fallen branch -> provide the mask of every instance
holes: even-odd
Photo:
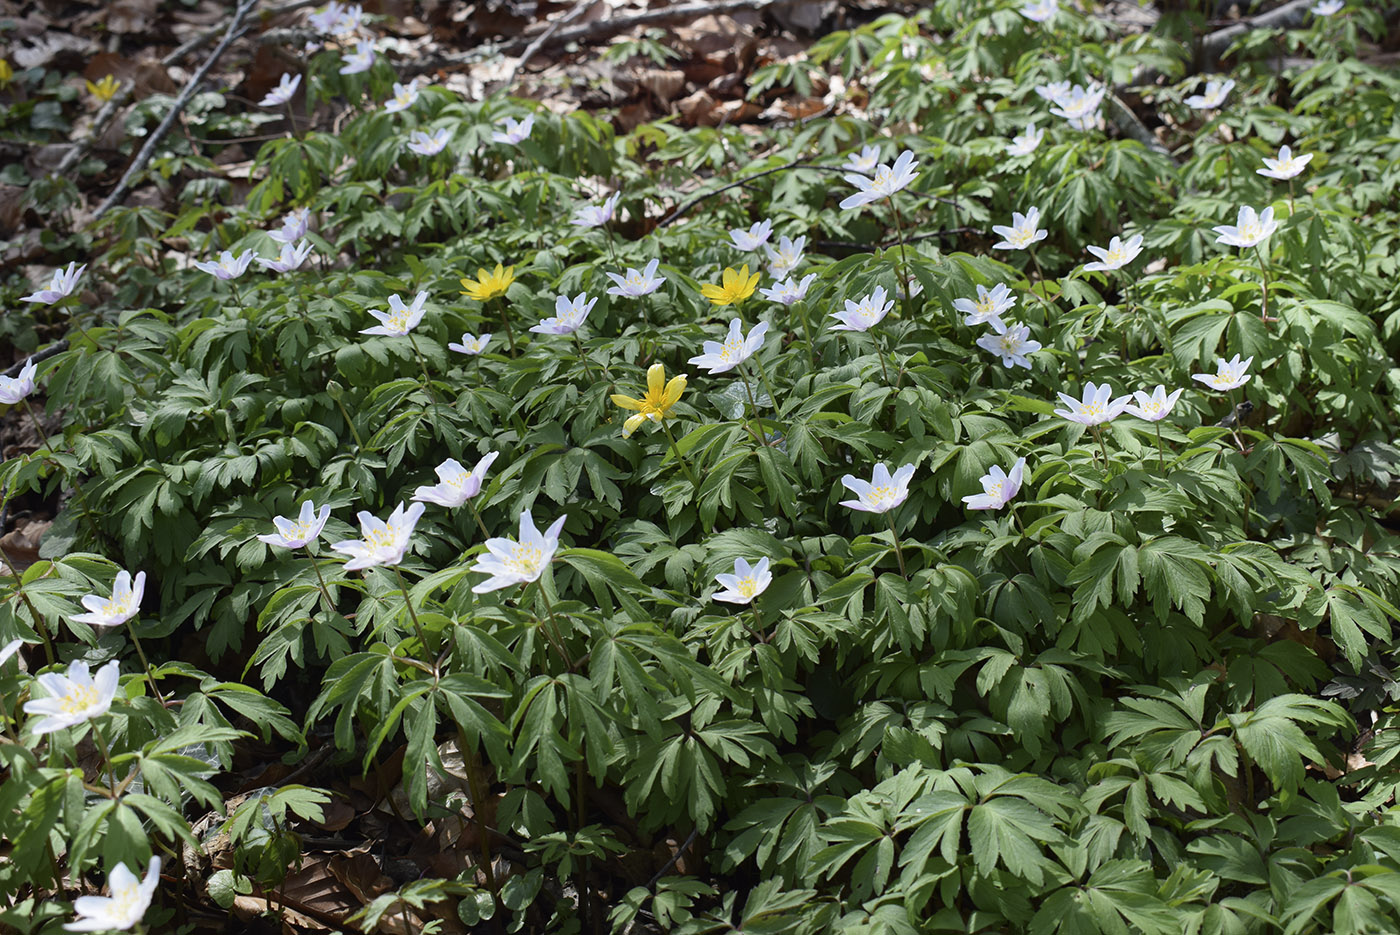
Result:
[[[1142,122],[1127,104],[1116,93],[1109,93],[1106,98],[1111,110],[1110,120],[1118,129],[1139,142],[1148,149],[1175,161],[1170,151]]]
[[[99,218],[119,202],[135,179],[152,157],[156,149],[211,68],[233,41],[251,27],[242,27],[243,20],[259,0],[241,0],[223,38],[210,55],[193,75],[172,104],[168,113],[147,140],[115,188],[93,214],[93,220]]]
[[[6,370],[3,375],[10,378],[16,378],[26,365],[32,361],[36,364],[54,356],[68,348],[70,343],[65,339],[61,339],[53,344],[23,359]]]
[[[1291,28],[1302,23],[1315,0],[1292,0],[1273,10],[1249,18],[1210,33],[1201,39],[1199,59],[1204,70],[1214,70],[1224,50],[1238,38],[1250,30],[1258,28]]]
[[[130,81],[123,81],[116,95],[105,102],[94,117],[88,133],[85,137],[74,142],[72,148],[67,151],[55,169],[54,174],[64,177],[86,155],[118,112],[127,102],[135,85]]]

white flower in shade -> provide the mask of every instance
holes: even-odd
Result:
[[[730,234],[733,243],[738,249],[746,251],[755,251],[768,242],[772,232],[772,221],[766,219],[752,225],[747,232],[742,229],[731,229]]]
[[[393,97],[384,104],[385,113],[395,113],[407,110],[416,102],[419,93],[418,84],[418,79],[414,78],[406,85],[395,82],[393,86]]]
[[[772,301],[781,303],[785,306],[790,306],[804,299],[811,284],[816,278],[816,274],[809,274],[799,281],[789,278],[784,279],[770,288],[763,288],[759,290],[763,295]]]
[[[589,299],[586,293],[581,293],[571,300],[565,295],[557,296],[555,304],[556,315],[541,320],[528,330],[535,333],[561,335],[574,333],[583,325],[598,298]]]
[[[1018,212],[1013,212],[1013,221],[1012,226],[994,225],[992,230],[1004,239],[993,245],[993,249],[1025,249],[1049,236],[1047,231],[1038,229],[1040,214],[1038,207],[1033,207],[1024,215]]]
[[[1188,96],[1184,102],[1187,106],[1197,110],[1206,110],[1217,109],[1222,105],[1235,84],[1234,79],[1228,79],[1223,82],[1219,80],[1209,80],[1203,94]]]
[[[962,298],[954,300],[954,309],[967,315],[963,323],[969,326],[988,324],[994,321],[1001,321],[1001,316],[1015,306],[1017,299],[1005,284],[998,284],[990,291],[980,284],[977,287],[978,296],[976,300]]]
[[[1276,159],[1263,158],[1263,162],[1266,168],[1255,170],[1258,174],[1278,180],[1289,180],[1299,175],[1313,158],[1313,154],[1305,154],[1294,156],[1289,145],[1281,145]]]
[[[97,627],[110,627],[120,625],[137,613],[143,596],[146,577],[144,572],[138,572],[133,580],[130,573],[124,570],[117,575],[111,597],[89,594],[80,600],[89,613],[73,616],[74,621]]]
[[[473,356],[481,354],[492,337],[492,333],[485,333],[478,337],[474,336],[469,333],[463,333],[461,343],[451,343],[447,344],[448,349],[464,354]]]
[[[876,145],[868,145],[863,147],[859,153],[852,153],[848,155],[846,167],[854,172],[869,175],[873,173],[879,164],[881,154],[880,147]]]
[[[607,290],[607,294],[626,297],[640,297],[656,291],[667,279],[655,275],[659,266],[659,259],[652,259],[642,271],[628,267],[625,275],[609,272],[605,274],[615,283],[614,287]]]
[[[325,7],[319,11],[308,15],[307,20],[311,27],[324,34],[334,34],[335,28],[340,21],[345,11],[343,4],[333,0]]]
[[[91,932],[128,931],[140,923],[149,907],[159,880],[160,856],[151,856],[145,878],[139,879],[123,864],[118,864],[109,875],[110,897],[81,896],[74,900],[74,909],[78,916],[77,920],[64,925],[65,930],[71,932]]]
[[[36,389],[36,380],[37,366],[31,357],[21,370],[17,377],[12,378],[4,375],[0,375],[0,404],[12,405],[19,402],[29,396]]]
[[[779,280],[787,278],[802,261],[806,240],[805,235],[792,240],[787,237],[781,237],[777,248],[764,246],[769,262],[769,272],[773,278]]]
[[[707,368],[710,375],[726,372],[734,368],[746,360],[762,346],[769,325],[765,321],[751,329],[747,337],[743,336],[741,319],[735,317],[730,323],[728,334],[723,342],[704,341],[702,347],[703,353],[689,359],[688,363]]]
[[[1165,418],[1171,411],[1183,391],[1180,387],[1167,395],[1164,385],[1158,385],[1150,395],[1142,390],[1134,391],[1136,404],[1129,403],[1124,408],[1125,412],[1143,420],[1155,422]]]
[[[440,483],[434,486],[418,486],[412,500],[432,503],[449,508],[460,507],[480,493],[486,472],[500,453],[492,451],[482,457],[471,471],[467,471],[457,460],[449,458],[434,468]]]
[[[1099,385],[1090,382],[1085,385],[1081,400],[1065,393],[1058,393],[1059,398],[1069,408],[1053,410],[1055,414],[1067,420],[1090,426],[1094,426],[1108,422],[1123,412],[1132,396],[1112,397],[1112,388],[1106,383]]]
[[[713,600],[739,604],[749,604],[766,590],[772,580],[772,575],[769,571],[769,559],[763,556],[753,567],[743,558],[735,558],[733,574],[717,574],[714,579],[725,589],[712,595]]]
[[[604,199],[602,205],[586,205],[574,212],[574,218],[569,223],[577,227],[601,227],[613,219],[613,215],[617,213],[617,200],[622,197],[622,192],[614,192],[611,196]]]
[[[1053,102],[1057,105],[1051,109],[1051,113],[1068,120],[1073,128],[1081,130],[1090,130],[1098,123],[1100,107],[1107,90],[1104,86],[1091,82],[1086,88],[1076,84]]]
[[[1252,362],[1253,356],[1242,361],[1237,353],[1232,360],[1227,362],[1224,358],[1217,358],[1217,372],[1213,374],[1193,374],[1192,378],[1218,391],[1227,391],[1243,385],[1250,380],[1250,375],[1246,372]]]
[[[512,145],[517,145],[530,136],[534,122],[534,115],[530,114],[520,121],[507,117],[499,122],[507,128],[503,131],[493,131],[492,138],[494,142]]]
[[[1096,246],[1085,247],[1087,251],[1100,259],[1096,262],[1087,263],[1084,267],[1084,271],[1106,271],[1117,270],[1131,262],[1141,253],[1143,236],[1135,235],[1125,242],[1115,235],[1106,249]]]
[[[278,85],[269,91],[259,103],[260,106],[270,108],[283,106],[291,100],[300,85],[301,79],[301,74],[283,73]]]
[[[1052,82],[1034,87],[1035,94],[1048,102],[1058,104],[1063,100],[1067,99],[1070,93],[1071,83],[1067,81]]]
[[[282,218],[282,224],[281,229],[269,232],[269,236],[275,241],[286,244],[295,243],[305,237],[309,227],[310,213],[309,208],[302,207],[294,209]]]
[[[978,338],[976,342],[978,346],[1000,357],[1002,363],[1007,369],[1018,365],[1027,369],[1032,369],[1028,355],[1038,351],[1043,347],[1040,342],[1030,339],[1029,326],[1013,324],[1008,325],[999,319],[992,319],[987,322],[995,333],[985,334]]]
[[[1309,9],[1313,14],[1320,17],[1325,17],[1333,15],[1340,11],[1344,8],[1345,4],[1344,0],[1320,0]]]
[[[289,243],[282,243],[279,257],[271,258],[256,257],[256,261],[265,268],[278,273],[284,273],[299,268],[312,251],[312,246],[309,241],[304,240],[299,244],[295,246]]]
[[[450,131],[446,128],[439,128],[430,135],[422,131],[415,130],[410,133],[407,148],[411,151],[422,156],[430,156],[437,155],[445,148],[451,137]]]
[[[355,50],[345,56],[344,65],[339,69],[339,73],[343,75],[362,73],[371,70],[376,58],[373,42],[363,40],[357,42]]]
[[[0,667],[2,667],[11,657],[15,655],[24,644],[23,639],[14,639],[0,648]]]
[[[48,288],[40,289],[29,295],[22,297],[21,301],[35,302],[51,304],[70,295],[86,268],[86,264],[80,267],[71,261],[66,270],[61,268],[54,271]]]
[[[37,681],[46,692],[47,696],[26,702],[23,707],[24,713],[41,716],[31,727],[34,734],[40,735],[70,727],[100,716],[108,711],[117,691],[119,678],[119,663],[115,659],[98,670],[95,676],[90,675],[88,663],[81,661],[70,663],[66,676],[49,672],[38,675]]]
[[[249,248],[236,258],[230,251],[224,250],[217,261],[197,261],[193,264],[199,269],[216,277],[221,280],[230,280],[240,277],[247,269],[255,257],[255,252]]]
[[[387,521],[382,521],[365,510],[357,514],[361,527],[362,539],[337,542],[330,545],[333,550],[351,556],[351,560],[345,564],[344,571],[353,571],[381,565],[396,566],[404,559],[415,526],[425,509],[422,502],[415,503],[406,510],[400,501]]]
[[[962,498],[968,510],[990,510],[1001,509],[1016,496],[1022,485],[1026,461],[1024,457],[1016,461],[1008,473],[999,466],[994,465],[979,479],[983,489],[983,494],[968,495]]]
[[[877,286],[872,293],[862,298],[858,303],[845,299],[845,311],[832,313],[832,317],[837,319],[840,323],[832,326],[832,330],[858,331],[863,332],[877,324],[893,309],[894,304],[893,300],[887,301],[887,294],[885,288]]]
[[[921,294],[924,289],[923,285],[915,275],[909,275],[904,284],[896,284],[896,294],[900,300],[915,298]]]
[[[1262,212],[1256,213],[1255,209],[1249,206],[1241,206],[1238,212],[1236,226],[1220,225],[1212,228],[1220,236],[1216,239],[1218,244],[1248,248],[1256,246],[1276,231],[1278,224],[1275,220],[1272,206],[1266,207]]]
[[[561,515],[542,535],[532,520],[531,512],[527,509],[520,514],[518,541],[502,537],[488,539],[486,543],[487,554],[479,557],[471,570],[492,576],[472,588],[473,593],[485,593],[518,584],[537,581],[552,559],[558,547],[558,537],[566,517]]]
[[[280,516],[274,516],[273,523],[278,532],[256,536],[259,540],[267,544],[288,549],[299,549],[318,539],[330,516],[331,506],[325,503],[318,512],[313,501],[307,500],[302,502],[297,520],[293,520]]]
[[[902,465],[892,476],[883,462],[875,465],[869,482],[848,474],[841,477],[841,483],[856,496],[855,500],[841,501],[840,505],[867,512],[884,513],[901,505],[908,497],[908,486],[915,470],[915,464]]]
[[[1037,150],[1044,137],[1044,130],[1038,130],[1032,121],[1027,127],[1024,134],[1014,137],[1005,150],[1009,156],[1017,157],[1030,155]]]
[[[904,150],[892,165],[882,164],[876,167],[871,178],[861,174],[848,174],[843,177],[860,190],[840,201],[840,208],[847,209],[858,207],[891,197],[914,181],[919,173],[914,171],[917,167],[912,151]]]
[[[397,295],[391,295],[388,301],[390,310],[386,313],[372,309],[368,310],[371,315],[381,322],[380,325],[361,330],[361,334],[393,336],[399,337],[408,335],[421,320],[424,314],[424,304],[429,295],[425,290],[416,294],[412,305],[406,306]]]
[[[1054,17],[1059,12],[1059,5],[1058,0],[1035,0],[1020,9],[1021,15],[1033,21],[1043,23]]]

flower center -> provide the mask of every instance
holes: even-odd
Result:
[[[391,530],[374,529],[365,533],[364,540],[373,550],[392,550],[395,546],[395,537]]]
[[[1091,417],[1097,417],[1103,415],[1105,411],[1105,407],[1101,404],[1097,402],[1093,402],[1082,406],[1082,414]]]
[[[1001,499],[1003,490],[1003,482],[995,481],[986,486],[985,491],[986,494],[996,499]]]
[[[407,333],[409,326],[408,324],[409,316],[407,311],[393,312],[385,322],[387,328],[398,333],[403,334]]]
[[[737,593],[746,598],[751,598],[755,596],[758,591],[758,584],[756,580],[753,576],[749,576],[740,580],[736,588]]]
[[[866,498],[870,505],[878,507],[888,505],[892,503],[895,497],[895,491],[893,487],[888,485],[878,487],[874,487],[869,493]]]
[[[1120,247],[1115,247],[1108,250],[1105,258],[1107,263],[1115,265],[1120,265],[1126,261],[1126,252]]]
[[[59,706],[66,714],[80,714],[97,705],[99,698],[99,693],[95,685],[71,684],[66,695],[59,699]]]
[[[534,576],[538,573],[544,559],[544,552],[537,546],[516,543],[513,547],[511,558],[507,560],[506,564],[519,574]]]
[[[729,337],[724,341],[720,356],[725,362],[736,362],[741,356],[744,350],[745,345],[743,339],[739,337]]]
[[[1008,238],[1010,242],[1017,246],[1023,246],[1029,243],[1033,237],[1034,231],[1028,227],[1014,229],[1012,235]]]

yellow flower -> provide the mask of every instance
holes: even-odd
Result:
[[[663,419],[672,417],[672,410],[681,397],[687,382],[687,375],[678,375],[666,383],[664,366],[659,363],[648,368],[648,389],[641,399],[618,394],[611,397],[613,403],[626,409],[636,410],[636,414],[628,417],[624,425],[623,436],[628,438],[645,420],[660,424]]]
[[[721,306],[738,303],[752,295],[760,278],[760,273],[755,273],[750,277],[749,268],[746,263],[738,272],[731,268],[723,270],[722,285],[706,284],[701,287],[702,294],[717,306]]]
[[[89,80],[85,82],[88,92],[101,101],[105,102],[111,100],[117,93],[120,88],[120,84],[113,75],[109,74],[95,84]]]
[[[459,280],[464,287],[462,294],[483,302],[498,295],[503,295],[514,281],[513,266],[505,269],[499,262],[493,271],[489,272],[485,269],[479,269],[476,282],[464,277]]]
[[[13,77],[13,70],[7,60],[0,58],[0,89],[5,88]]]

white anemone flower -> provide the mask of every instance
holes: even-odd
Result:
[[[1026,18],[1036,22],[1043,23],[1054,17],[1059,12],[1059,5],[1058,0],[1034,0],[1021,8],[1019,12]]]
[[[1016,461],[1008,473],[999,466],[994,465],[979,479],[984,491],[980,494],[969,495],[962,498],[968,510],[994,510],[1003,508],[1019,491],[1023,482],[1026,459],[1022,457]]]
[[[1274,217],[1273,207],[1269,206],[1257,214],[1253,206],[1241,206],[1238,212],[1236,226],[1220,225],[1212,228],[1219,235],[1216,242],[1223,245],[1247,248],[1254,247],[1266,239],[1277,230],[1278,224]]]
[[[1331,16],[1339,12],[1344,8],[1345,4],[1344,0],[1320,0],[1309,9],[1313,14],[1320,17],[1326,17]]]
[[[760,349],[769,326],[767,322],[760,323],[751,329],[746,338],[743,333],[741,320],[735,317],[730,323],[728,334],[723,342],[704,341],[702,347],[703,353],[689,359],[688,363],[707,368],[710,374],[718,374],[734,369]]]
[[[1138,233],[1125,242],[1116,236],[1112,237],[1108,247],[1088,246],[1085,250],[1100,259],[1098,261],[1089,263],[1084,266],[1084,271],[1110,271],[1119,269],[1136,259],[1142,250],[1143,237]]]
[[[30,728],[37,736],[80,724],[108,712],[116,693],[119,679],[119,663],[114,659],[91,676],[87,662],[79,660],[70,664],[66,675],[49,672],[39,674],[37,681],[47,694],[43,697],[27,701],[23,707],[24,713],[41,716]]]
[[[1057,106],[1052,108],[1051,113],[1067,120],[1073,128],[1080,130],[1089,130],[1098,124],[1100,107],[1107,91],[1105,86],[1091,82],[1088,86],[1082,87],[1076,84],[1054,101]]]
[[[1263,161],[1265,168],[1255,170],[1258,174],[1278,180],[1289,180],[1299,175],[1313,158],[1313,154],[1302,154],[1295,156],[1288,145],[1281,145],[1275,160],[1264,156]]]
[[[1048,231],[1038,229],[1040,214],[1038,207],[1031,207],[1025,215],[1013,211],[1013,222],[1011,226],[993,225],[993,231],[1002,236],[1002,240],[992,245],[994,249],[1026,249],[1035,243],[1048,237]]]
[[[1217,358],[1217,372],[1213,374],[1193,374],[1192,378],[1218,391],[1228,391],[1243,385],[1251,378],[1247,371],[1253,360],[1252,356],[1242,361],[1237,353],[1232,360],[1227,361],[1223,358]]]
[[[1220,108],[1230,92],[1235,86],[1235,82],[1232,78],[1224,81],[1214,79],[1208,80],[1204,93],[1187,97],[1184,102],[1187,106],[1197,110],[1211,110]]]
[[[523,120],[519,121],[509,117],[503,118],[499,123],[505,127],[505,131],[493,131],[492,138],[494,142],[512,145],[517,145],[526,139],[530,137],[534,123],[534,114],[526,116]]]
[[[535,527],[530,510],[526,509],[520,515],[518,540],[501,537],[488,539],[486,543],[487,554],[480,556],[471,571],[492,576],[472,588],[473,593],[486,593],[519,584],[537,581],[550,563],[558,547],[558,537],[566,518],[562,515],[542,533]]]
[[[461,343],[448,343],[447,349],[460,353],[473,356],[481,354],[492,337],[492,333],[485,333],[479,336],[474,336],[469,333],[463,333]]]
[[[772,232],[772,221],[767,219],[754,224],[746,231],[740,228],[732,229],[730,233],[731,239],[736,248],[746,251],[755,251],[768,242]]]
[[[281,107],[291,100],[299,86],[301,81],[301,74],[284,73],[281,77],[278,85],[269,91],[259,103],[259,106],[267,108]]]
[[[859,153],[850,153],[845,167],[854,172],[866,175],[871,175],[879,164],[881,153],[880,147],[876,145],[865,145]]]
[[[816,278],[816,274],[809,274],[798,281],[792,278],[786,278],[769,288],[763,288],[759,290],[764,296],[772,301],[780,303],[785,306],[790,306],[804,299],[811,284]]]
[[[1041,343],[1029,337],[1030,331],[1028,326],[1014,323],[1008,324],[999,319],[990,319],[987,323],[995,333],[984,334],[977,339],[976,345],[1000,357],[1002,363],[1007,369],[1017,365],[1031,370],[1029,355],[1042,349]]]
[[[31,356],[21,369],[17,377],[12,378],[5,375],[0,375],[0,404],[13,405],[28,397],[36,388],[36,380],[37,366]]]
[[[81,603],[90,612],[72,617],[74,621],[97,627],[110,627],[122,624],[137,613],[143,596],[146,576],[144,571],[137,573],[134,579],[128,571],[122,569],[116,577],[110,598],[92,593],[81,598]]]
[[[345,75],[362,73],[370,70],[374,63],[376,56],[373,42],[361,40],[357,43],[354,51],[346,55],[344,59],[344,64],[339,70],[340,74]]]
[[[915,471],[915,464],[902,465],[892,476],[885,464],[881,462],[876,464],[872,472],[872,479],[868,482],[849,474],[843,475],[840,483],[857,496],[855,500],[841,501],[840,505],[856,510],[875,513],[885,513],[901,505],[909,497],[908,485]]]
[[[293,520],[279,515],[272,519],[277,532],[256,536],[259,540],[267,544],[288,549],[301,549],[319,537],[330,516],[331,510],[330,504],[324,504],[318,511],[313,501],[307,500],[302,502],[297,519]]]
[[[406,146],[410,151],[421,156],[430,157],[442,152],[451,138],[451,132],[446,128],[439,128],[430,135],[420,130],[415,130],[410,133]]]
[[[865,332],[878,323],[893,309],[895,303],[891,300],[887,301],[887,292],[883,287],[877,286],[872,293],[864,297],[858,302],[844,300],[845,310],[840,312],[832,313],[831,317],[836,318],[840,324],[832,325],[832,330]]]
[[[769,272],[774,279],[779,280],[787,278],[802,261],[807,236],[803,235],[793,240],[785,236],[780,238],[777,248],[765,246],[764,249],[769,261]]]
[[[1014,157],[1027,156],[1033,154],[1043,141],[1045,130],[1037,130],[1035,123],[1031,122],[1022,135],[1015,136],[1006,148],[1007,155]]]
[[[624,275],[606,271],[607,276],[616,284],[607,290],[607,294],[625,297],[641,297],[652,293],[668,280],[664,277],[655,276],[659,266],[659,259],[653,258],[642,271],[629,267]]]
[[[298,244],[282,243],[279,256],[273,258],[255,257],[256,261],[265,268],[277,273],[285,273],[299,268],[312,251],[312,246],[309,241],[303,240]]]
[[[725,589],[712,595],[713,600],[739,604],[749,604],[766,590],[772,580],[772,575],[769,570],[769,559],[765,556],[752,566],[743,558],[735,558],[733,574],[715,574],[715,580]]]
[[[1152,422],[1160,421],[1169,414],[1184,390],[1179,388],[1168,395],[1164,386],[1159,384],[1151,394],[1140,390],[1133,392],[1137,404],[1126,404],[1124,411],[1140,419]]]
[[[384,104],[385,113],[395,113],[407,110],[416,102],[419,94],[418,79],[414,78],[406,85],[395,82],[393,86],[393,97]]]
[[[851,209],[891,197],[914,181],[919,173],[914,171],[917,167],[912,151],[904,150],[892,165],[878,165],[871,177],[855,173],[844,175],[845,180],[860,190],[840,201],[841,209]]]
[[[413,501],[429,502],[449,508],[458,508],[479,494],[483,486],[485,473],[500,454],[493,451],[482,457],[469,472],[455,459],[449,458],[434,468],[440,483],[433,486],[419,486],[415,491]]]
[[[292,210],[282,217],[282,225],[279,230],[269,231],[269,237],[275,241],[285,244],[294,243],[301,240],[306,234],[309,228],[310,210],[306,206]]]
[[[361,334],[402,337],[408,335],[421,320],[424,314],[424,304],[429,295],[425,290],[416,294],[412,304],[406,306],[397,294],[389,296],[389,313],[371,309],[367,311],[382,324],[361,330]]]
[[[396,566],[402,561],[407,551],[414,528],[425,508],[422,502],[415,503],[406,510],[401,501],[386,522],[365,511],[357,513],[361,526],[362,539],[347,540],[331,544],[333,550],[352,557],[345,565],[344,570],[353,571],[381,565]]]
[[[970,326],[980,325],[1002,320],[1001,316],[1014,307],[1018,300],[1005,283],[999,283],[990,290],[981,285],[977,285],[977,299],[960,298],[953,301],[954,309],[965,314],[964,324]]]
[[[1111,385],[1105,383],[1099,386],[1090,381],[1083,389],[1082,400],[1065,393],[1058,393],[1059,398],[1069,408],[1053,410],[1055,414],[1067,420],[1090,426],[1100,425],[1109,421],[1121,414],[1132,397],[1127,395],[1121,397],[1113,398]]]
[[[255,257],[255,252],[250,248],[236,257],[228,250],[222,251],[217,261],[198,261],[194,263],[195,267],[222,280],[230,280],[240,277],[247,269]]]
[[[160,856],[151,856],[145,876],[140,879],[124,864],[118,864],[111,872],[108,879],[111,896],[80,896],[74,900],[74,909],[78,916],[75,921],[64,925],[65,930],[71,932],[93,932],[128,931],[140,923],[149,907],[159,880]]]
[[[556,315],[539,320],[538,324],[528,329],[535,333],[561,335],[576,333],[585,322],[592,308],[597,302],[597,297],[590,299],[585,292],[571,299],[566,295],[557,296],[555,304]]]
[[[51,304],[72,294],[78,282],[86,268],[86,264],[78,267],[75,262],[70,262],[66,270],[62,268],[57,269],[53,272],[49,286],[21,298],[21,301],[35,302],[47,304]]]
[[[571,222],[574,226],[584,228],[594,228],[603,226],[613,219],[621,193],[617,192],[603,201],[601,205],[580,207],[575,213]]]

